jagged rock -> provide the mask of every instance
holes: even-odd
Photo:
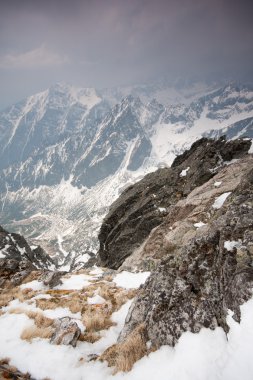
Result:
[[[46,269],[53,264],[51,257],[45,253],[41,247],[37,247],[34,249],[31,248],[23,236],[15,233],[9,233],[0,226],[0,275],[2,286],[4,285],[5,281],[9,281],[15,286],[20,284],[24,278],[28,276],[31,271],[39,269]]]
[[[53,272],[49,272],[51,271],[43,273],[41,277],[40,278],[41,281],[43,281],[44,285],[48,286],[51,288],[62,284],[61,277],[67,273],[63,271]]]
[[[32,271],[36,270],[36,269],[32,263],[26,260],[23,260],[19,262],[19,271],[16,272],[11,278],[11,283],[16,286],[21,284],[24,278],[25,279]]]
[[[119,270],[132,270],[137,268],[145,271],[154,269],[159,261],[172,251],[175,255],[180,251],[181,247],[187,245],[191,238],[200,236],[203,230],[217,213],[211,206],[221,194],[235,191],[240,184],[243,178],[248,173],[253,161],[251,157],[248,156],[230,165],[227,165],[223,168],[211,179],[203,185],[194,189],[189,195],[168,208],[168,214],[164,219],[163,223],[153,230],[143,244],[126,259]],[[194,225],[201,221],[205,225],[200,229]],[[219,186],[215,186],[218,182]]]
[[[58,345],[62,344],[65,345],[71,345],[76,348],[77,341],[81,333],[81,331],[76,322],[74,322],[71,318],[67,317],[63,317],[56,320],[55,319],[54,325],[56,329],[54,333],[51,338],[50,343]]]
[[[203,138],[192,145],[191,149],[187,151],[182,155],[176,158],[171,168],[160,169],[153,173],[148,174],[139,182],[125,190],[118,199],[114,202],[102,224],[99,236],[100,248],[98,253],[100,258],[101,265],[116,269],[120,267],[126,258],[139,248],[154,227],[156,227],[162,223],[168,214],[170,206],[177,204],[178,200],[185,198],[194,188],[202,185],[215,175],[222,167],[226,165],[226,161],[243,157],[250,148],[251,141],[240,139],[227,142],[223,136],[218,140],[214,140]]]
[[[95,265],[96,265],[98,260],[96,255],[92,252],[87,252],[87,253],[90,257],[87,262],[83,262],[78,260],[79,257],[77,256],[72,259],[73,260],[70,266],[70,272],[82,269],[86,269],[91,268]]]
[[[252,252],[253,232],[253,215],[252,211],[253,195],[253,158],[249,156],[241,161],[223,170],[213,179],[199,188],[192,191],[186,199],[179,202],[167,217],[167,221],[151,235],[150,240],[158,238],[158,232],[167,242],[171,242],[171,233],[179,227],[176,223],[195,221],[196,216],[206,217],[206,226],[197,230],[195,236],[182,244],[182,237],[177,241],[177,245],[163,251],[159,264],[141,289],[128,314],[125,325],[119,340],[123,340],[140,324],[145,323],[148,338],[154,347],[159,347],[164,344],[175,345],[184,331],[199,332],[202,327],[213,328],[220,326],[227,332],[228,328],[226,321],[228,309],[233,310],[235,321],[240,321],[240,305],[252,297],[253,275],[253,256]],[[216,179],[222,177],[224,182],[223,192],[230,182],[235,181],[234,190],[220,209],[216,210],[212,208],[214,199],[212,182]]]

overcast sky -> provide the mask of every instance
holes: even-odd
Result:
[[[253,1],[238,0],[84,0],[2,0],[0,4],[0,83],[1,89],[0,108],[43,89],[54,83],[62,81],[82,86],[102,87],[144,82],[150,79],[165,75],[169,78],[198,76],[203,78],[218,77],[227,77],[252,81],[253,62]]]

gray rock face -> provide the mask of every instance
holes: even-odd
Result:
[[[33,270],[40,269],[47,269],[53,265],[54,263],[50,256],[46,254],[44,250],[39,246],[32,249],[26,241],[23,236],[15,233],[9,233],[0,226],[0,275],[2,286],[6,280],[10,280],[14,285],[20,284],[25,277]]]
[[[55,320],[55,325],[56,329],[54,333],[51,338],[50,343],[52,344],[61,345],[59,344],[67,345],[71,345],[76,348],[77,341],[81,333],[81,331],[77,324],[72,320],[68,317],[64,317],[59,319]]]
[[[202,327],[213,328],[220,326],[227,332],[228,328],[226,321],[228,309],[234,312],[233,316],[236,321],[240,322],[240,305],[252,297],[253,273],[253,215],[252,211],[253,193],[253,160],[251,155],[240,162],[223,169],[221,173],[198,189],[196,189],[184,200],[179,201],[168,216],[166,222],[152,234],[150,240],[157,238],[159,229],[165,240],[169,243],[174,229],[178,228],[176,220],[180,223],[186,218],[182,216],[180,221],[180,209],[188,208],[186,214],[188,223],[194,222],[194,218],[206,216],[206,226],[199,228],[193,238],[178,246],[169,245],[163,254],[159,264],[141,289],[127,316],[125,325],[119,340],[124,340],[129,333],[140,324],[144,322],[148,336],[155,348],[165,344],[175,345],[183,332],[188,331],[198,333]],[[216,210],[212,206],[215,198],[211,185],[213,181],[223,178],[226,187],[226,182],[236,181],[233,190],[222,207]]]
[[[52,272],[51,271],[43,273],[40,279],[42,282],[43,280],[44,285],[51,287],[49,288],[54,288],[54,287],[62,284],[61,277],[67,272],[60,271],[56,272]]]
[[[159,170],[146,176],[139,182],[125,190],[118,199],[111,207],[108,214],[104,220],[99,235],[100,248],[98,252],[102,265],[115,269],[119,268],[127,257],[131,255],[133,251],[140,247],[153,228],[161,224],[165,218],[169,211],[169,207],[177,203],[179,199],[183,199],[195,188],[206,182],[211,178],[229,161],[243,157],[249,149],[251,142],[240,139],[227,142],[222,136],[219,140],[214,140],[203,138],[194,143],[190,149],[180,156],[177,157],[170,168],[159,169]]]

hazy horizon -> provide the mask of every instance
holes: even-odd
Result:
[[[56,0],[37,2],[29,0],[15,1],[0,4],[0,81],[2,92],[0,103],[1,109],[27,96],[40,91],[58,82],[66,82],[77,86],[102,88],[145,83],[165,76],[169,81],[179,78],[222,81],[226,79],[247,82],[252,82],[253,74],[252,64],[253,52],[252,40],[253,26],[251,19],[253,3],[245,0],[240,2],[232,1],[182,0],[180,3],[174,0],[159,0],[155,3],[150,0],[139,0],[128,2],[121,0],[99,0],[89,1],[75,0],[71,2]]]

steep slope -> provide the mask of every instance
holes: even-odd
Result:
[[[125,339],[138,325],[144,323],[148,339],[156,347],[166,344],[175,345],[182,334],[186,331],[197,333],[202,327],[214,329],[219,326],[223,328],[226,333],[229,329],[226,320],[229,310],[235,320],[239,323],[241,317],[240,306],[252,297],[253,270],[252,266],[253,222],[252,218],[253,164],[252,156],[248,156],[229,166],[223,168],[216,176],[200,187],[192,191],[185,200],[180,200],[176,205],[171,207],[170,211],[163,224],[151,234],[141,255],[143,260],[147,260],[148,256],[159,264],[147,281],[133,304],[126,321],[125,327],[121,335],[121,339]]]
[[[191,149],[176,158],[171,167],[162,169],[148,175],[139,182],[125,190],[118,199],[111,207],[109,212],[103,222],[99,234],[100,248],[98,252],[102,265],[117,269],[129,255],[131,255],[135,249],[139,248],[153,228],[161,224],[169,211],[169,207],[177,202],[179,199],[184,198],[196,187],[201,185],[214,176],[218,170],[232,160],[243,157],[248,151],[251,145],[249,140],[239,140],[227,141],[223,138],[216,140],[211,140],[203,138],[192,145]]]
[[[34,188],[43,185],[57,185],[63,178],[68,179],[73,168],[74,163],[91,142],[96,132],[96,127],[110,107],[98,97],[94,89],[75,89],[69,86],[57,85],[44,92],[31,97],[6,110],[0,117],[0,127],[2,132],[0,137],[1,155],[1,189],[17,190],[22,187]]]
[[[91,89],[77,89],[71,86],[59,84],[39,94],[32,96],[8,109],[0,114],[0,145],[1,149],[0,178],[0,197],[2,204],[0,215],[3,225],[10,230],[18,232],[40,244],[52,253],[58,252],[62,258],[60,262],[71,261],[75,257],[96,250],[98,246],[97,232],[109,206],[125,188],[159,167],[169,166],[177,155],[188,149],[193,142],[203,135],[208,136],[221,136],[224,132],[231,138],[244,136],[252,139],[253,96],[252,87],[244,85],[234,85],[209,87],[196,85],[177,86],[177,92],[166,83],[161,83],[102,91]]]

